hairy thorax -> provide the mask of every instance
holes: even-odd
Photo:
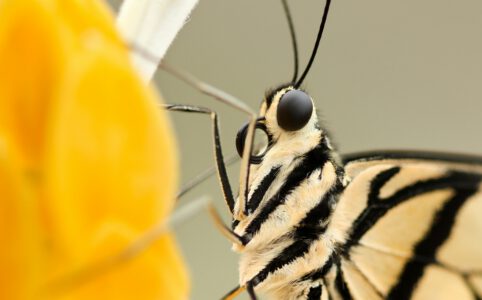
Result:
[[[276,179],[272,183],[256,210],[236,225],[234,231],[245,239],[246,243],[244,247],[234,246],[234,250],[241,253],[239,269],[240,285],[244,285],[248,282],[253,283],[258,291],[274,295],[287,292],[287,287],[292,295],[307,292],[314,281],[303,282],[303,277],[324,265],[333,252],[334,243],[330,236],[323,232],[336,202],[334,190],[338,183],[335,164],[331,161],[327,160],[304,175],[301,181],[293,189],[286,189],[286,183],[293,180],[288,176],[302,167],[305,158],[301,158],[278,170]],[[261,184],[261,180],[255,177],[250,195],[255,194],[256,184]],[[267,176],[269,170],[257,170],[260,177]]]

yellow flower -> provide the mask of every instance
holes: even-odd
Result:
[[[31,299],[50,294],[51,283],[119,252],[151,226],[166,217],[172,208],[177,178],[177,164],[173,139],[169,124],[157,105],[156,95],[145,87],[129,64],[127,51],[116,33],[110,13],[100,0],[0,0],[0,192],[0,268],[0,299]],[[63,299],[181,299],[187,297],[188,284],[183,265],[171,236],[165,236],[138,256],[108,271],[99,273],[64,290],[56,296]]]

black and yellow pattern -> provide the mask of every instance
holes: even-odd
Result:
[[[482,212],[482,197],[480,190],[482,175],[482,158],[416,152],[412,153],[396,152],[369,153],[340,157],[331,145],[329,137],[320,125],[314,110],[303,128],[291,131],[280,127],[277,113],[279,103],[293,87],[282,87],[267,97],[262,105],[258,122],[269,137],[269,148],[251,164],[245,217],[233,221],[233,232],[241,242],[234,247],[241,253],[240,270],[240,287],[269,294],[278,299],[480,299],[482,295],[482,222],[478,212]],[[233,215],[244,208],[235,205]]]
[[[239,284],[224,299],[232,299],[245,289],[252,300],[257,299],[257,293],[270,295],[273,299],[330,300],[412,299],[429,300],[482,300],[482,218],[478,217],[482,209],[482,158],[419,152],[392,152],[370,153],[342,156],[335,150],[325,129],[320,125],[312,98],[300,87],[312,64],[321,39],[331,1],[326,0],[320,26],[313,51],[305,69],[299,77],[296,40],[286,0],[282,0],[290,27],[295,59],[295,69],[292,81],[267,92],[257,115],[236,98],[179,72],[172,73],[201,91],[248,114],[250,121],[238,133],[235,146],[242,157],[239,196],[234,197],[227,174],[220,142],[217,114],[210,109],[187,105],[167,105],[168,110],[207,114],[212,118],[216,169],[227,206],[233,218],[231,230],[224,226],[217,215],[213,213],[217,225],[233,244],[233,249],[240,253]],[[258,148],[253,146],[253,130],[263,131],[268,142]]]

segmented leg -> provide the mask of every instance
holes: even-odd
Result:
[[[225,200],[226,203],[231,213],[233,213],[235,201],[233,195],[231,186],[229,180],[224,162],[223,154],[220,139],[218,120],[216,112],[204,107],[190,105],[170,104],[161,106],[166,110],[183,112],[198,113],[210,115],[212,120],[213,129],[214,147],[215,159],[217,170],[218,175]]]
[[[239,286],[237,286],[226,294],[226,295],[222,297],[222,300],[231,300],[238,296],[240,294],[245,290],[245,287],[242,287],[238,285]]]

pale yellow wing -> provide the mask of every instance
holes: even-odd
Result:
[[[385,154],[350,156],[346,159],[346,172],[352,179],[340,200],[332,220],[331,229],[341,242],[344,255],[338,266],[343,280],[333,298],[354,299],[482,299],[482,194],[480,190],[482,175],[482,159],[475,157],[419,153],[390,152]]]

